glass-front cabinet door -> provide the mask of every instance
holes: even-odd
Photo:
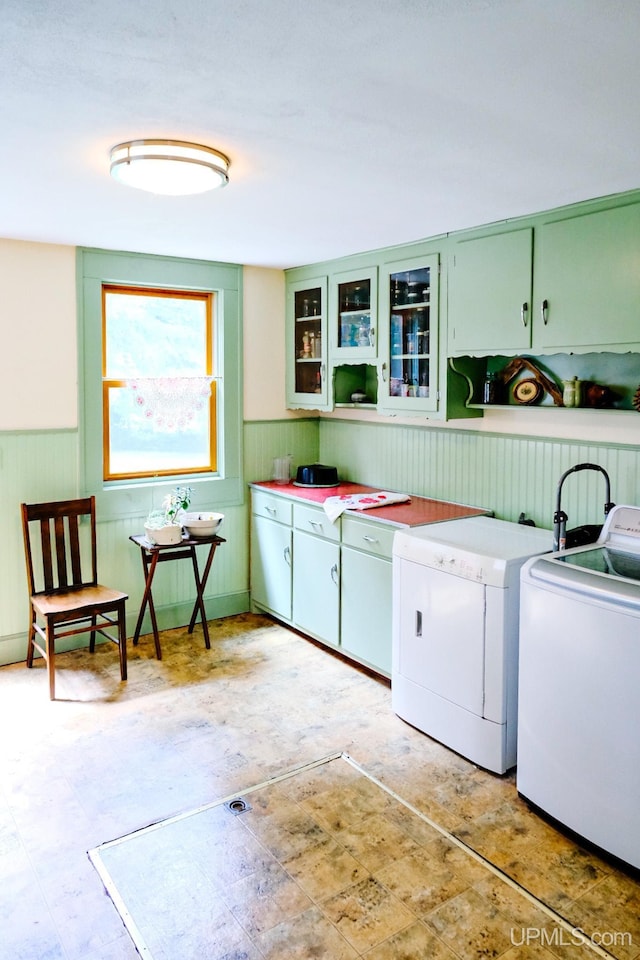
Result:
[[[332,358],[351,359],[368,359],[377,357],[377,269],[357,271],[336,275],[331,281],[331,299],[330,308],[332,347]]]
[[[381,348],[381,368],[379,405],[385,409],[397,411],[435,411],[438,407],[437,383],[438,341],[439,256],[435,254],[414,260],[387,264],[381,281],[384,344]]]
[[[327,408],[328,398],[326,317],[327,287],[327,277],[308,280],[297,281],[290,284],[287,291],[288,345],[287,384],[287,401],[289,406],[313,409]]]

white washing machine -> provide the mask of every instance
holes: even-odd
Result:
[[[552,550],[552,532],[485,516],[477,516],[396,532],[393,547],[393,625],[392,708],[401,718],[482,767],[501,774],[516,764],[519,589],[521,567],[527,559]]]
[[[640,869],[640,751],[638,735],[640,724],[640,507],[620,505],[610,510],[597,543],[533,559],[521,571],[520,675],[517,789],[520,794],[576,833],[634,867]]]

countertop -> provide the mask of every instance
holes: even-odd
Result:
[[[408,494],[412,498],[407,502],[365,510],[349,510],[344,513],[402,527],[412,527],[466,517],[491,514],[489,510],[446,501],[432,499]],[[252,487],[268,491],[273,494],[322,505],[328,497],[354,494],[379,492],[381,488],[341,481],[338,486],[325,488],[300,487],[291,482],[283,484],[272,481],[258,481],[248,484]]]

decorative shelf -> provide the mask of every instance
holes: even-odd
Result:
[[[638,414],[633,405],[634,395],[640,384],[640,354],[631,352],[623,354],[602,352],[585,354],[556,354],[539,357],[526,354],[522,356],[533,363],[562,390],[562,382],[577,376],[580,381],[598,384],[612,390],[615,397],[613,404],[605,406],[595,406],[584,403],[577,407],[566,407],[552,402],[548,393],[541,400],[530,404],[511,401],[491,405],[480,402],[485,377],[488,372],[501,373],[513,357],[500,355],[481,357],[468,356],[449,358],[449,368],[466,381],[468,392],[465,408],[478,410],[491,409],[510,410],[519,409],[568,410],[572,413],[576,411],[629,413]],[[503,388],[510,393],[518,377]],[[531,376],[524,371],[522,377]]]

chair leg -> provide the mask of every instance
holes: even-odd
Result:
[[[54,626],[47,621],[46,632],[46,640],[45,644],[47,668],[49,683],[49,688],[50,700],[55,700],[55,657],[54,634]]]
[[[27,667],[31,668],[33,664],[34,652],[35,626],[35,614],[32,608],[31,613],[31,620],[28,635],[28,639],[26,663]]]
[[[121,680],[126,682],[127,676],[126,624],[125,607],[124,602],[118,610],[118,640],[120,663]]]
[[[90,638],[89,649],[91,653],[95,652],[96,639],[96,635],[97,617],[94,615],[91,619],[92,628],[90,634]]]

